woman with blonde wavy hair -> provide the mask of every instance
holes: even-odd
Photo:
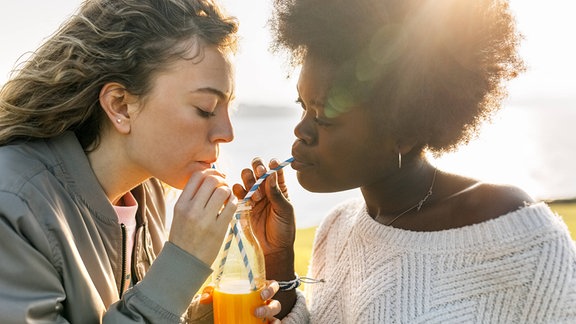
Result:
[[[16,71],[0,92],[0,257],[0,323],[70,322],[75,323],[177,323],[185,321],[211,321],[210,309],[192,298],[209,275],[237,201],[222,174],[210,167],[219,156],[219,145],[234,139],[228,110],[234,97],[233,55],[236,47],[237,22],[224,14],[217,4],[209,0],[88,0]],[[167,237],[162,182],[183,190],[175,206],[172,224]],[[270,299],[267,305],[256,310],[261,318],[270,318],[279,312],[278,302]],[[271,298],[279,287],[274,281],[261,293],[264,300]]]

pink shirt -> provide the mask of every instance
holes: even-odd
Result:
[[[122,205],[120,206],[113,205],[118,217],[118,223],[125,225],[126,235],[126,254],[125,258],[126,262],[125,264],[126,273],[124,279],[125,281],[124,286],[125,290],[131,286],[131,276],[132,254],[135,240],[136,224],[136,214],[138,207],[138,203],[130,192],[127,192],[123,197],[121,201]]]

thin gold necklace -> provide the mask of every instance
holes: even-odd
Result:
[[[436,177],[437,173],[437,169],[435,169],[434,172],[432,181],[429,189],[425,196],[416,204],[399,214],[386,224],[384,225],[389,226],[402,216],[411,211],[415,209],[416,209],[417,213],[421,209],[423,205],[429,198],[432,195]]]

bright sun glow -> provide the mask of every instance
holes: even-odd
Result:
[[[576,52],[572,35],[576,28],[576,20],[572,17],[576,8],[576,0],[529,1],[525,0],[511,0],[511,7],[517,19],[519,29],[525,36],[520,52],[528,66],[528,71],[509,84],[509,97],[502,112],[496,116],[493,124],[486,125],[480,137],[456,153],[445,156],[434,162],[443,169],[495,182],[516,184],[538,198],[563,198],[576,196],[576,145],[573,140],[576,136],[576,66],[573,62]],[[241,39],[240,53],[237,59],[237,99],[240,104],[245,103],[281,107],[293,107],[295,96],[296,73],[291,73],[291,78],[286,77],[290,71],[282,58],[274,56],[267,50],[270,38],[266,24],[272,1],[253,3],[235,0],[222,0],[229,12],[239,18]],[[0,6],[0,40],[2,47],[0,54],[0,83],[5,82],[21,55],[34,49],[80,4],[80,0],[55,1],[26,0],[22,1],[3,1]],[[225,172],[235,180],[241,169],[249,165],[249,157],[258,156],[283,159],[289,154],[292,132],[296,119],[281,116],[270,133],[263,134],[245,129],[238,124],[236,142],[223,147],[223,166],[229,166]],[[290,189],[297,209],[315,209],[308,201],[327,206],[346,198],[347,193],[336,195],[312,195],[300,189],[288,169]],[[299,220],[299,225],[309,225],[306,220]]]

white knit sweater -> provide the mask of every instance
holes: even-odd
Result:
[[[306,306],[295,307],[283,323],[351,323],[576,323],[576,248],[563,221],[543,203],[538,203],[489,221],[461,228],[434,232],[414,232],[381,225],[368,216],[364,200],[353,200],[340,205],[323,222],[316,233],[309,277],[324,278],[327,282],[306,286]]]

